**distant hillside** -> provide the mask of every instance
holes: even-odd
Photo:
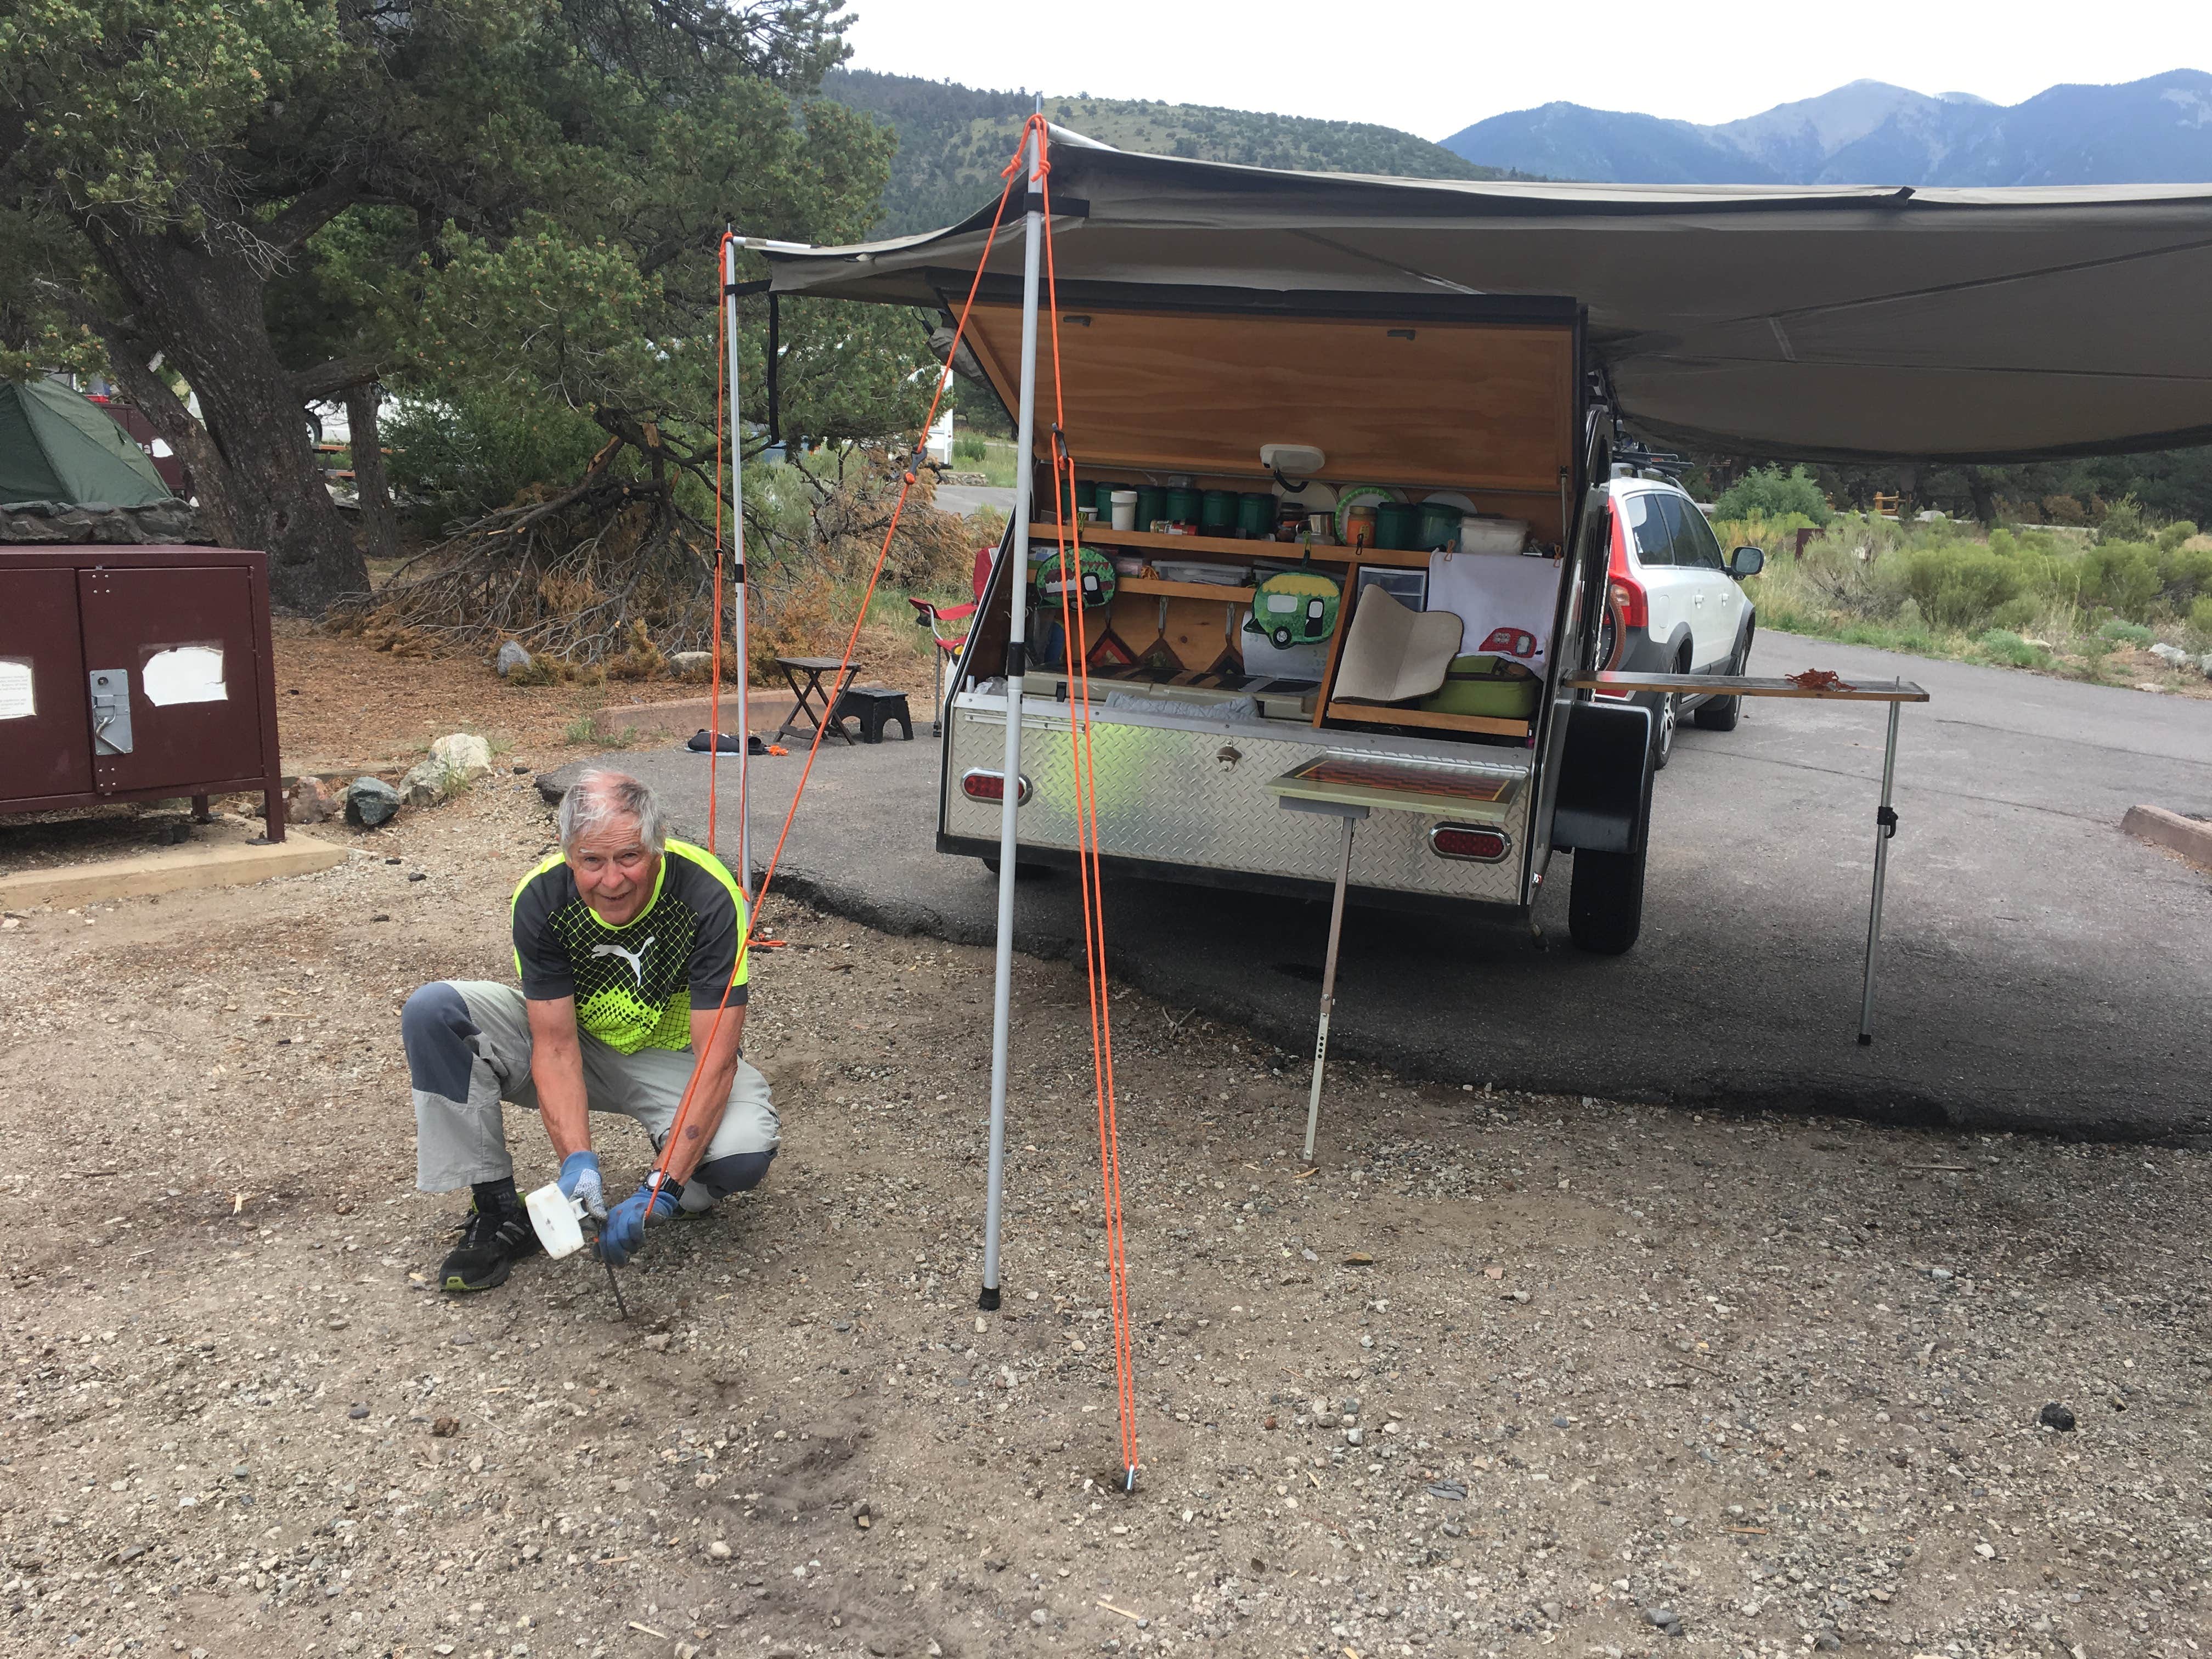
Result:
[[[1472,161],[1559,177],[1635,183],[1883,184],[1917,185],[2051,185],[2212,181],[2212,74],[2180,69],[2121,86],[2056,86],[2016,106],[2001,106],[1965,94],[1926,94],[1865,79],[1740,121],[1709,125],[1558,103],[1491,118],[1444,139],[1443,147]]]
[[[1376,173],[1421,178],[1483,179],[1511,176],[1505,169],[1475,164],[1413,134],[1377,125],[1148,101],[1047,96],[1044,106],[1048,119],[1111,145],[1133,150],[1285,169]],[[979,90],[953,83],[862,70],[836,70],[823,83],[825,96],[870,113],[896,128],[901,140],[878,234],[907,234],[949,224],[994,198],[1023,120],[1033,108],[1031,93]]]

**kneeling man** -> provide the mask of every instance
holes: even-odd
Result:
[[[538,1109],[560,1165],[559,1187],[601,1218],[600,1253],[619,1264],[642,1249],[647,1222],[709,1209],[717,1198],[757,1185],[778,1148],[778,1121],[764,1078],[741,1054],[749,969],[738,959],[747,922],[744,897],[727,870],[705,849],[667,837],[662,807],[650,787],[625,774],[588,772],[565,796],[558,817],[561,852],[530,872],[512,896],[513,940],[521,989],[490,981],[440,981],[413,994],[401,1016],[416,1117],[419,1188],[434,1194],[470,1186],[475,1201],[439,1281],[447,1291],[488,1291],[506,1280],[514,1262],[541,1249],[516,1188],[500,1110],[501,1100]],[[647,1184],[609,1212],[590,1131],[589,1111],[620,1112],[639,1122],[660,1150],[699,1056],[701,1076],[684,1135],[658,1192]],[[708,1037],[728,988],[728,1006],[709,1051]]]

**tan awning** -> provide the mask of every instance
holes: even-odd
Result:
[[[1727,452],[1834,459],[2008,460],[2212,443],[2212,185],[2007,190],[1513,184],[1291,173],[1121,152],[1055,128],[1051,149],[1054,260],[1062,285],[1201,286],[1262,309],[1290,293],[1569,296],[1588,308],[1589,356],[1609,374],[1623,416],[1643,437]],[[948,230],[860,246],[770,254],[775,290],[942,307],[965,295],[992,216],[988,207]],[[994,289],[1020,276],[1020,236],[1002,230],[990,261]]]

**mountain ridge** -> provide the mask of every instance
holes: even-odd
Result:
[[[1273,167],[1436,178],[1490,179],[1513,176],[1510,171],[1473,163],[1415,134],[1376,125],[1145,100],[1047,95],[1043,111],[1051,120],[1117,148]],[[823,96],[865,112],[894,129],[900,139],[877,231],[885,236],[916,233],[951,223],[993,198],[1033,94],[995,91],[878,71],[839,69],[825,76]]]
[[[1479,121],[1441,141],[1443,148],[1469,161],[1545,176],[1620,183],[1810,185],[1825,184],[1990,186],[2212,181],[2212,73],[2179,69],[2114,86],[2063,82],[2010,106],[1956,92],[1931,95],[1863,78],[1738,120],[1707,125],[1559,101]]]

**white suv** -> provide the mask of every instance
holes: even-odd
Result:
[[[1701,509],[1679,486],[1662,479],[1616,477],[1607,484],[1611,524],[1607,610],[1601,625],[1598,662],[1601,668],[1656,672],[1744,672],[1756,626],[1753,608],[1740,584],[1763,567],[1763,553],[1755,547],[1739,547],[1725,557]],[[1650,693],[1632,696],[1653,711],[1654,766],[1668,764],[1678,714],[1689,710],[1701,728],[1733,730],[1740,715],[1741,697]]]

